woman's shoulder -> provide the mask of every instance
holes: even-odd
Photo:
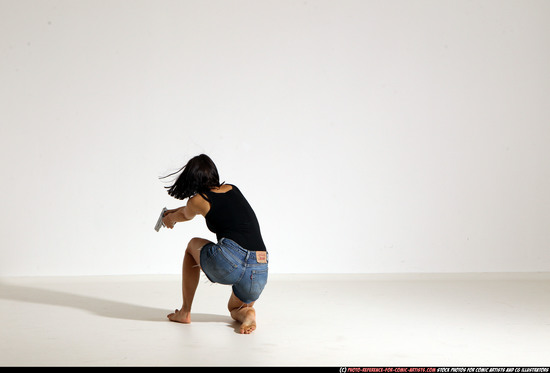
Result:
[[[207,214],[210,208],[210,203],[205,197],[198,193],[199,194],[193,195],[195,196],[190,197],[187,204],[193,206],[196,210],[200,211],[203,216]]]

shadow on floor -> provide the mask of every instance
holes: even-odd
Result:
[[[144,321],[168,321],[165,315],[174,311],[158,308],[150,307],[94,297],[55,290],[44,289],[28,286],[9,284],[0,282],[0,298],[3,299],[31,303],[74,308],[84,310],[100,316],[121,319]],[[230,316],[200,313],[192,313],[192,322],[217,322],[230,324],[232,327],[234,321]]]

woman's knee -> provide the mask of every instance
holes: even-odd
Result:
[[[205,245],[211,242],[205,239],[195,237],[190,240],[187,247],[186,252],[188,253],[198,262],[200,255],[200,249]]]
[[[202,247],[208,243],[210,243],[211,242],[207,240],[202,238],[195,237],[190,240],[187,247],[187,250],[200,250]]]

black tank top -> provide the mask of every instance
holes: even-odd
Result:
[[[252,208],[238,188],[232,184],[227,184],[233,188],[225,193],[206,192],[206,197],[211,207],[205,218],[208,229],[216,234],[218,240],[225,238],[231,239],[245,249],[251,251],[267,251],[261,235],[259,224],[256,216]]]

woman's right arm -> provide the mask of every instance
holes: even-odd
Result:
[[[198,198],[192,196],[189,200],[186,206],[171,210],[167,210],[164,216],[163,221],[164,225],[168,228],[172,229],[177,222],[183,222],[191,220],[198,214],[203,214],[204,206]]]

